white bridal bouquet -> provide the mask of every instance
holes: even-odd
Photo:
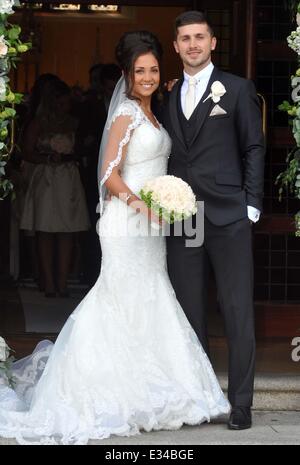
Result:
[[[177,177],[169,175],[165,175],[149,180],[140,191],[140,197],[155,214],[168,223],[171,224],[177,221],[181,221],[188,218],[197,212],[196,198],[190,186],[183,180]]]
[[[10,355],[11,350],[4,339],[0,335],[0,384],[7,384],[12,387],[13,387],[13,380],[11,374],[11,366],[14,360],[14,357]]]

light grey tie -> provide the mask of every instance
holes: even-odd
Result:
[[[185,106],[184,113],[186,118],[189,119],[193,112],[195,108],[196,87],[196,83],[197,81],[194,77],[190,77],[189,80],[188,85],[188,89],[185,98]]]

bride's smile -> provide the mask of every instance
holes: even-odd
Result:
[[[134,65],[134,79],[132,93],[133,95],[143,101],[144,99],[148,100],[151,96],[157,89],[159,86],[160,80],[160,76],[159,63],[155,57],[152,53],[148,53],[138,57]]]

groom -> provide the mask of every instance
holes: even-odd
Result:
[[[251,427],[251,409],[253,394],[255,355],[254,315],[253,306],[253,268],[251,224],[259,219],[262,204],[264,177],[264,160],[265,150],[260,108],[254,86],[251,81],[226,73],[214,67],[211,61],[211,52],[216,46],[216,39],[212,28],[203,13],[196,11],[188,11],[176,18],[174,46],[183,63],[184,75],[175,85],[170,95],[164,123],[173,141],[172,151],[169,161],[169,174],[180,177],[190,184],[199,201],[204,201],[204,242],[202,246],[192,247],[187,246],[185,237],[170,236],[167,241],[169,274],[178,299],[204,348],[208,352],[206,328],[205,307],[207,284],[207,262],[211,263],[216,279],[219,303],[224,317],[229,349],[228,395],[232,410],[228,424],[229,429],[245,429]]]

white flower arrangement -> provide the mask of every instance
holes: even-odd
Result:
[[[300,54],[300,26],[298,26],[295,31],[292,31],[290,35],[291,36],[288,36],[287,40],[289,47],[293,50],[298,54]]]
[[[295,31],[292,31],[291,34],[287,37],[287,41],[290,48],[294,50],[299,56],[300,54],[300,16],[299,5],[298,7],[298,11],[296,15],[296,19],[297,25],[298,26]]]
[[[31,43],[23,43],[20,38],[21,28],[16,24],[10,24],[8,21],[8,16],[14,13],[12,6],[18,1],[10,0],[0,0],[0,200],[6,197],[13,189],[13,185],[6,175],[6,167],[10,154],[12,151],[10,136],[10,129],[12,122],[16,115],[15,105],[21,102],[22,95],[11,90],[9,82],[10,82],[9,75],[11,67],[15,67],[19,59],[18,55],[27,51],[31,47]]]
[[[276,183],[280,185],[279,192],[279,200],[282,200],[283,190],[285,189],[293,193],[296,199],[300,199],[300,66],[296,72],[295,76],[291,76],[292,93],[291,94],[292,104],[285,100],[278,108],[281,110],[287,112],[292,119],[292,129],[294,138],[297,146],[290,152],[287,158],[287,168],[277,176]],[[291,8],[297,10],[296,18],[297,26],[296,30],[291,32],[291,33],[287,38],[288,46],[298,54],[298,61],[300,64],[300,1],[296,7],[295,2],[291,2]],[[295,216],[295,232],[296,236],[300,237],[300,210]]]
[[[196,198],[190,186],[183,180],[177,177],[169,175],[165,175],[149,180],[140,191],[141,198],[146,204],[155,214],[168,223],[171,224],[177,221],[181,221],[188,218],[197,212]]]
[[[211,87],[211,92],[203,102],[203,103],[210,98],[212,99],[214,103],[218,103],[223,95],[225,95],[226,91],[226,90],[223,84],[219,81],[214,81]]]
[[[14,360],[14,357],[9,354],[11,354],[11,350],[9,346],[7,344],[3,337],[0,336],[0,384],[4,384],[13,387],[14,381],[13,383],[13,378],[11,374],[11,367]]]
[[[8,51],[8,46],[6,41],[3,34],[2,36],[1,34],[0,39],[0,58],[2,58],[6,56]]]
[[[0,0],[0,14],[6,14],[4,15],[13,14],[14,12],[12,8],[15,3],[15,0]]]
[[[4,78],[2,77],[0,77],[0,101],[5,101],[6,97],[6,83]]]

